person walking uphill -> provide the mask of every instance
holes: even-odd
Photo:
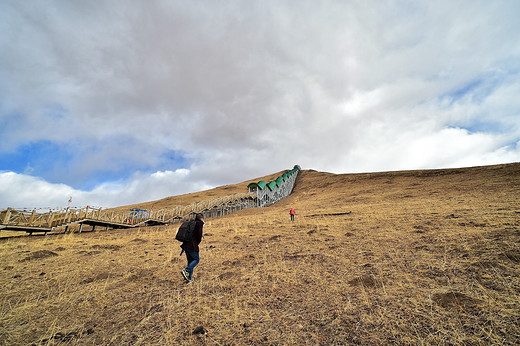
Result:
[[[291,221],[294,221],[295,217],[295,213],[296,213],[294,208],[292,208],[291,207],[290,212]]]
[[[187,266],[181,273],[188,284],[193,282],[193,273],[194,269],[200,261],[199,251],[200,253],[199,245],[202,239],[203,235],[204,220],[202,214],[196,214],[195,222],[195,226],[193,236],[193,240],[189,241],[184,241],[181,246],[182,251],[186,253],[187,262]]]

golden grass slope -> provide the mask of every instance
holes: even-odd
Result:
[[[341,175],[308,171],[300,173],[292,195],[271,207],[245,210],[223,218],[207,220],[201,251],[201,262],[195,270],[195,283],[186,287],[179,272],[185,264],[174,236],[177,226],[5,239],[0,242],[0,345],[37,344],[119,345],[236,344],[270,345],[275,344],[520,344],[520,164],[461,169]],[[291,224],[288,211],[291,206],[297,210],[296,221]]]

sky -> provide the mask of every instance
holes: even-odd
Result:
[[[143,202],[245,181],[294,167],[337,173],[348,173],[476,166],[520,162],[520,1],[440,0],[436,1],[366,0],[219,1],[131,0],[97,1],[36,1],[0,0],[0,208],[52,208],[70,205],[111,207]]]

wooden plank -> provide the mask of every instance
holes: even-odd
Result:
[[[52,212],[49,214],[48,227],[52,227],[52,224],[54,219],[54,215]]]
[[[29,222],[29,226],[32,226],[33,224],[36,212],[36,210],[33,210],[31,214],[31,216]]]
[[[9,210],[10,209],[6,210],[6,215],[5,213],[4,220],[1,222],[6,225],[9,223],[11,211]]]
[[[50,228],[34,227],[18,225],[6,225],[8,226],[4,226],[3,230],[16,231],[24,231],[28,233],[40,232],[44,232],[45,233],[53,231],[53,228],[49,227]]]

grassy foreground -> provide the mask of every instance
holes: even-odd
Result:
[[[280,344],[520,344],[520,163],[467,169],[340,175],[310,171],[301,172],[292,195],[271,207],[245,210],[223,218],[207,220],[201,251],[201,262],[195,271],[196,282],[186,287],[180,273],[186,262],[174,237],[177,226],[169,226],[56,235],[0,239],[0,345],[37,345],[206,344],[210,345],[239,344],[267,345]],[[288,211],[291,206],[297,210],[296,222],[290,223]]]

